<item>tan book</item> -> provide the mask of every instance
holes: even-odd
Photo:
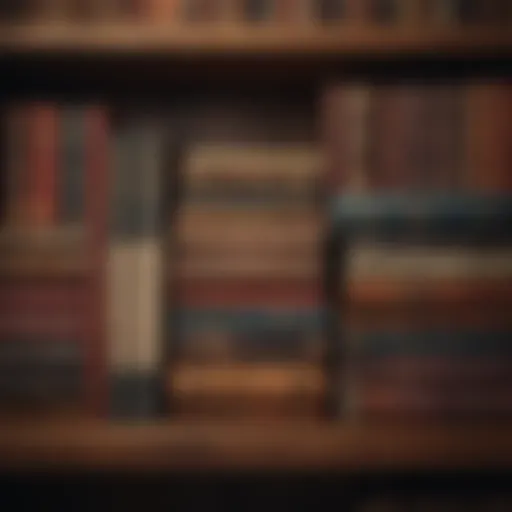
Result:
[[[194,260],[186,260],[181,263],[177,271],[182,278],[193,279],[206,279],[221,278],[232,279],[249,278],[302,279],[317,279],[322,271],[317,258],[300,260],[286,258],[281,260],[254,258],[243,259],[239,258],[220,258],[213,260],[205,258]]]
[[[512,278],[512,251],[505,249],[474,249],[454,247],[446,248],[418,246],[406,246],[393,244],[385,245],[367,244],[351,246],[348,251],[345,274],[349,281],[365,280],[373,278],[415,279],[420,282],[431,279],[492,279],[499,280]]]
[[[169,384],[174,393],[184,395],[210,395],[214,396],[243,395],[249,397],[253,395],[280,396],[287,393],[291,394],[299,392],[305,395],[310,394],[315,395],[323,393],[325,389],[325,375],[320,366],[301,363],[279,363],[275,364],[259,363],[238,364],[231,364],[200,365],[190,364],[174,364],[169,372]]]
[[[145,0],[143,7],[143,18],[153,23],[166,24],[178,22],[181,12],[181,0]]]
[[[213,242],[221,237],[242,243],[249,243],[255,239],[262,243],[273,243],[277,240],[282,239],[284,232],[287,240],[314,240],[323,233],[324,219],[320,212],[313,209],[295,208],[286,205],[269,208],[249,207],[234,208],[227,205],[185,205],[180,211],[173,231],[178,240],[200,240]]]
[[[300,146],[237,146],[201,145],[193,148],[188,155],[185,164],[185,177],[187,189],[208,184],[251,183],[258,184],[267,183],[277,187],[295,189],[305,188],[315,186],[323,170],[322,153],[315,148]]]

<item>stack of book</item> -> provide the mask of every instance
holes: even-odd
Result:
[[[0,13],[2,18],[11,20],[42,21],[72,20],[78,22],[103,21],[131,21],[160,24],[221,23],[278,23],[298,26],[307,25],[340,23],[344,25],[357,23],[413,26],[475,24],[507,25],[512,19],[512,8],[508,0],[291,0],[142,0],[131,2],[121,2],[117,0],[6,0],[0,4]]]
[[[342,87],[326,91],[325,121],[332,188],[338,190],[332,209],[340,256],[339,291],[341,334],[345,358],[341,375],[345,413],[367,418],[398,417],[444,418],[512,414],[510,375],[512,360],[509,346],[512,324],[509,312],[512,304],[512,257],[511,244],[512,204],[509,198],[512,156],[505,139],[511,128],[512,88],[503,84],[472,84],[457,88],[440,86]],[[444,107],[432,107],[441,101]]]
[[[318,208],[318,193],[322,167],[319,153],[315,148],[290,144],[213,144],[201,143],[191,147],[184,161],[184,194],[176,225],[177,256],[176,273],[179,306],[173,362],[168,376],[173,411],[184,415],[312,416],[322,413],[325,381],[322,365],[323,345],[321,283],[322,264],[320,251],[324,220]]]
[[[98,111],[96,106],[63,104],[41,101],[27,103],[5,104],[2,109],[2,224],[0,230],[0,399],[3,409],[73,409],[83,407],[85,400],[86,318],[87,294],[83,279],[89,269],[85,189],[87,157],[95,140],[87,135],[94,126]]]

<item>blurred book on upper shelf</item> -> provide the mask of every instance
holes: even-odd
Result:
[[[52,276],[76,274],[85,271],[87,266],[87,232],[85,224],[85,173],[91,157],[90,143],[87,136],[88,116],[88,107],[84,105],[59,105],[51,101],[34,101],[4,104],[1,115],[2,126],[0,142],[2,148],[3,186],[1,199],[2,215],[0,231],[0,273],[5,276],[12,275],[48,275]]]
[[[359,24],[364,23],[402,26],[407,25],[415,26],[422,25],[458,24],[506,25],[512,18],[510,3],[499,0],[435,0],[428,2],[421,0],[142,0],[138,2],[120,2],[116,0],[24,0],[14,1],[4,0],[0,7],[0,17],[10,20],[47,20],[52,21],[66,19],[86,23],[111,20],[127,20],[145,23],[162,24],[166,23],[211,25],[235,22],[259,25],[275,23],[292,26],[311,24]]]

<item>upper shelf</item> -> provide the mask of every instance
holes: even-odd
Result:
[[[330,57],[345,58],[433,55],[471,56],[476,55],[512,54],[512,30],[491,28],[415,27],[392,28],[388,27],[357,26],[301,27],[229,25],[205,26],[173,26],[141,24],[57,24],[41,23],[2,26],[0,32],[0,54],[86,53],[91,54],[119,53],[130,54],[161,54],[178,58],[235,56],[242,57],[264,56],[269,57]]]

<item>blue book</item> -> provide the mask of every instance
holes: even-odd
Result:
[[[301,329],[305,331],[317,331],[322,328],[324,315],[322,311],[273,311],[241,310],[235,311],[231,310],[198,309],[178,312],[178,325],[181,332],[191,332],[208,328],[230,329],[236,331],[243,331],[263,329],[281,330],[292,329]],[[172,322],[177,321],[173,317]]]
[[[420,195],[416,194],[385,194],[381,195],[349,195],[337,197],[330,206],[332,222],[337,233],[347,237],[360,236],[392,239],[396,237],[441,237],[452,242],[460,240],[476,239],[493,240],[503,242],[503,237],[510,238],[512,234],[512,196],[508,195],[485,196],[457,194]]]

